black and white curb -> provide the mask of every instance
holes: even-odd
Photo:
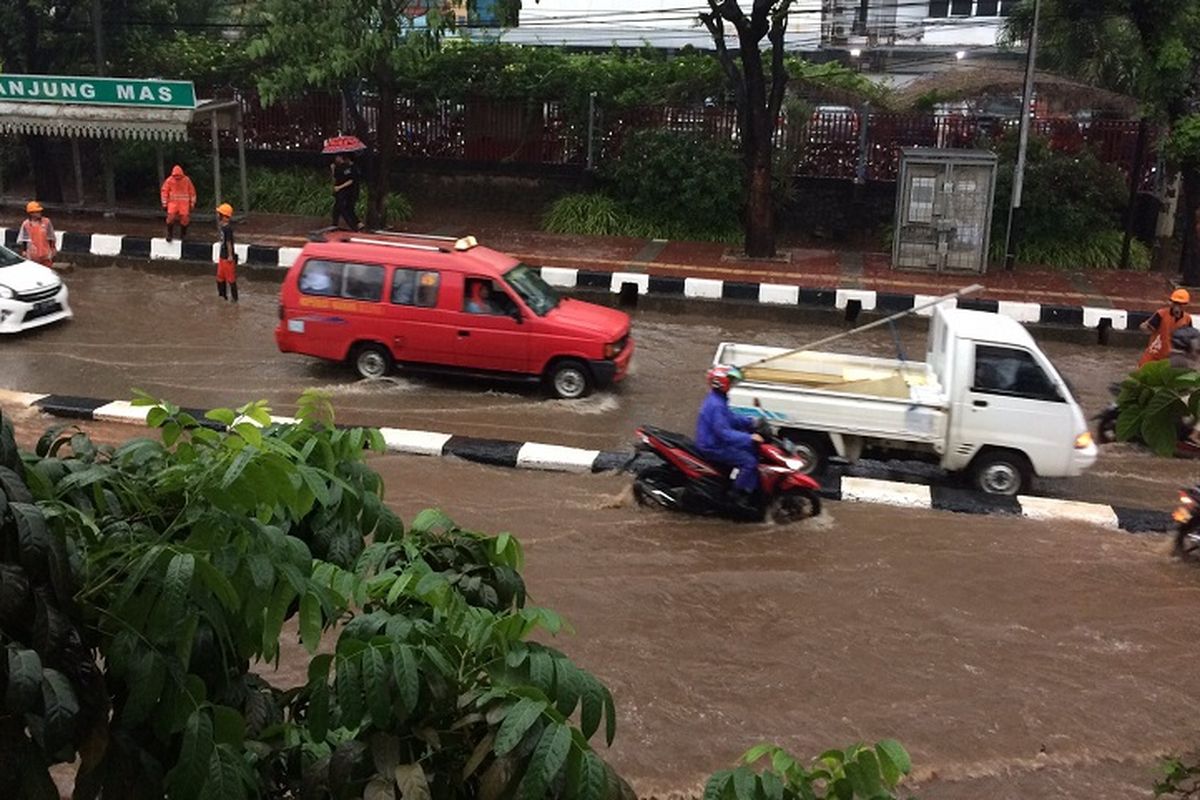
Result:
[[[822,494],[826,499],[880,504],[895,507],[938,510],[958,513],[1011,515],[1039,521],[1076,522],[1133,533],[1164,532],[1172,527],[1169,513],[1037,496],[997,497],[935,482],[917,484],[911,480],[930,480],[908,475],[904,480],[882,479],[871,474],[894,476],[884,465],[869,464],[846,467],[841,474],[829,474],[822,479]],[[613,472],[630,465],[636,471],[638,463],[630,452],[593,450],[550,444],[461,436],[445,433],[385,427],[379,429],[389,452],[432,457],[452,456],[472,462],[507,468],[574,473]],[[71,419],[145,425],[149,408],[127,402],[53,394],[46,395],[0,390],[0,402],[39,410],[50,415]],[[292,417],[272,416],[271,420],[282,425],[297,421]],[[204,410],[186,410],[199,420],[204,420]]]
[[[636,272],[615,272],[540,265],[541,275],[550,285],[567,290],[590,290],[713,301],[737,301],[777,307],[798,306],[831,309],[851,313],[863,312],[898,313],[935,300],[936,295],[902,294],[843,288],[804,288],[794,285],[733,281],[694,277],[659,276]],[[948,305],[1006,315],[1024,324],[1120,331],[1133,330],[1152,315],[1148,312],[1088,306],[1075,306],[970,298],[944,301]],[[202,241],[168,242],[164,239],[122,235],[56,232],[58,247],[61,253],[171,261],[216,263],[218,244]],[[302,248],[259,244],[237,244],[235,248],[242,266],[261,269],[288,269]],[[2,228],[4,245],[15,246],[17,229]],[[916,312],[924,317],[932,314],[932,307]]]

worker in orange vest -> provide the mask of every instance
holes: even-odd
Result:
[[[232,220],[234,208],[229,203],[222,203],[215,208],[218,216],[218,233],[217,286],[219,296],[236,304],[238,300],[238,291],[236,270],[237,261]]]
[[[1166,359],[1171,355],[1173,334],[1179,329],[1192,326],[1192,317],[1184,308],[1190,303],[1190,293],[1185,289],[1177,289],[1169,296],[1170,305],[1159,310],[1139,326],[1142,331],[1151,334],[1151,339],[1138,364],[1139,368],[1152,361]]]
[[[166,213],[166,241],[173,241],[173,226],[177,222],[181,225],[180,240],[186,236],[190,220],[190,214],[196,203],[196,192],[192,181],[184,172],[181,166],[175,165],[167,179],[163,182],[160,192],[161,203]]]
[[[53,268],[53,261],[57,251],[55,232],[49,219],[43,216],[43,207],[35,200],[27,203],[26,210],[28,217],[21,225],[17,239],[18,245],[23,245],[24,258]]]

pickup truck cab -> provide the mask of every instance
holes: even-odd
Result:
[[[0,246],[0,334],[16,333],[71,318],[72,311],[68,303],[68,289],[53,270],[42,265],[28,260],[6,248]]]
[[[629,316],[623,312],[560,296],[541,277],[538,271],[494,250],[479,246],[473,237],[456,238],[385,232],[321,231],[301,250],[281,286],[276,342],[280,350],[336,361],[350,361],[362,378],[382,378],[396,363],[421,369],[543,381],[558,398],[574,399],[625,378],[633,352]]]
[[[937,307],[933,313],[925,363],[808,351],[792,353],[784,349],[725,343],[719,346],[713,362],[746,367],[746,379],[730,390],[730,406],[739,413],[764,417],[780,434],[796,443],[816,470],[833,453],[850,461],[871,453],[934,461],[946,470],[966,473],[975,488],[991,494],[1016,495],[1027,490],[1033,477],[1079,476],[1098,456],[1083,414],[1065,381],[1022,325],[1007,317],[992,313]]]

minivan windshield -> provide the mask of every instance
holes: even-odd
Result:
[[[10,250],[4,247],[0,246],[0,268],[12,266],[22,263],[24,260],[21,256]]]
[[[503,275],[505,280],[533,312],[539,316],[544,316],[559,304],[561,297],[551,286],[544,281],[538,272],[526,265],[520,264]]]

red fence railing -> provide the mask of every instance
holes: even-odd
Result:
[[[662,128],[738,144],[737,110],[726,107],[641,107],[597,114],[590,124],[585,112],[572,116],[562,103],[484,100],[417,102],[403,98],[396,103],[397,151],[405,157],[508,163],[586,166],[590,126],[594,164],[616,157],[630,131]],[[901,150],[910,147],[972,148],[989,146],[1017,132],[1017,119],[957,115],[861,113],[849,109],[816,111],[799,120],[780,116],[775,135],[776,146],[791,155],[796,176],[893,181],[897,176]],[[243,105],[246,147],[272,151],[319,151],[323,139],[350,130],[339,96],[315,93],[302,100],[264,106],[254,93],[237,93]],[[1080,152],[1088,148],[1101,160],[1131,173],[1137,154],[1138,122],[1134,120],[1103,120],[1038,119],[1033,130],[1061,152]],[[1140,184],[1146,186],[1153,182],[1159,131],[1151,129],[1147,138]],[[378,124],[377,102],[367,98],[361,109],[372,136]]]

